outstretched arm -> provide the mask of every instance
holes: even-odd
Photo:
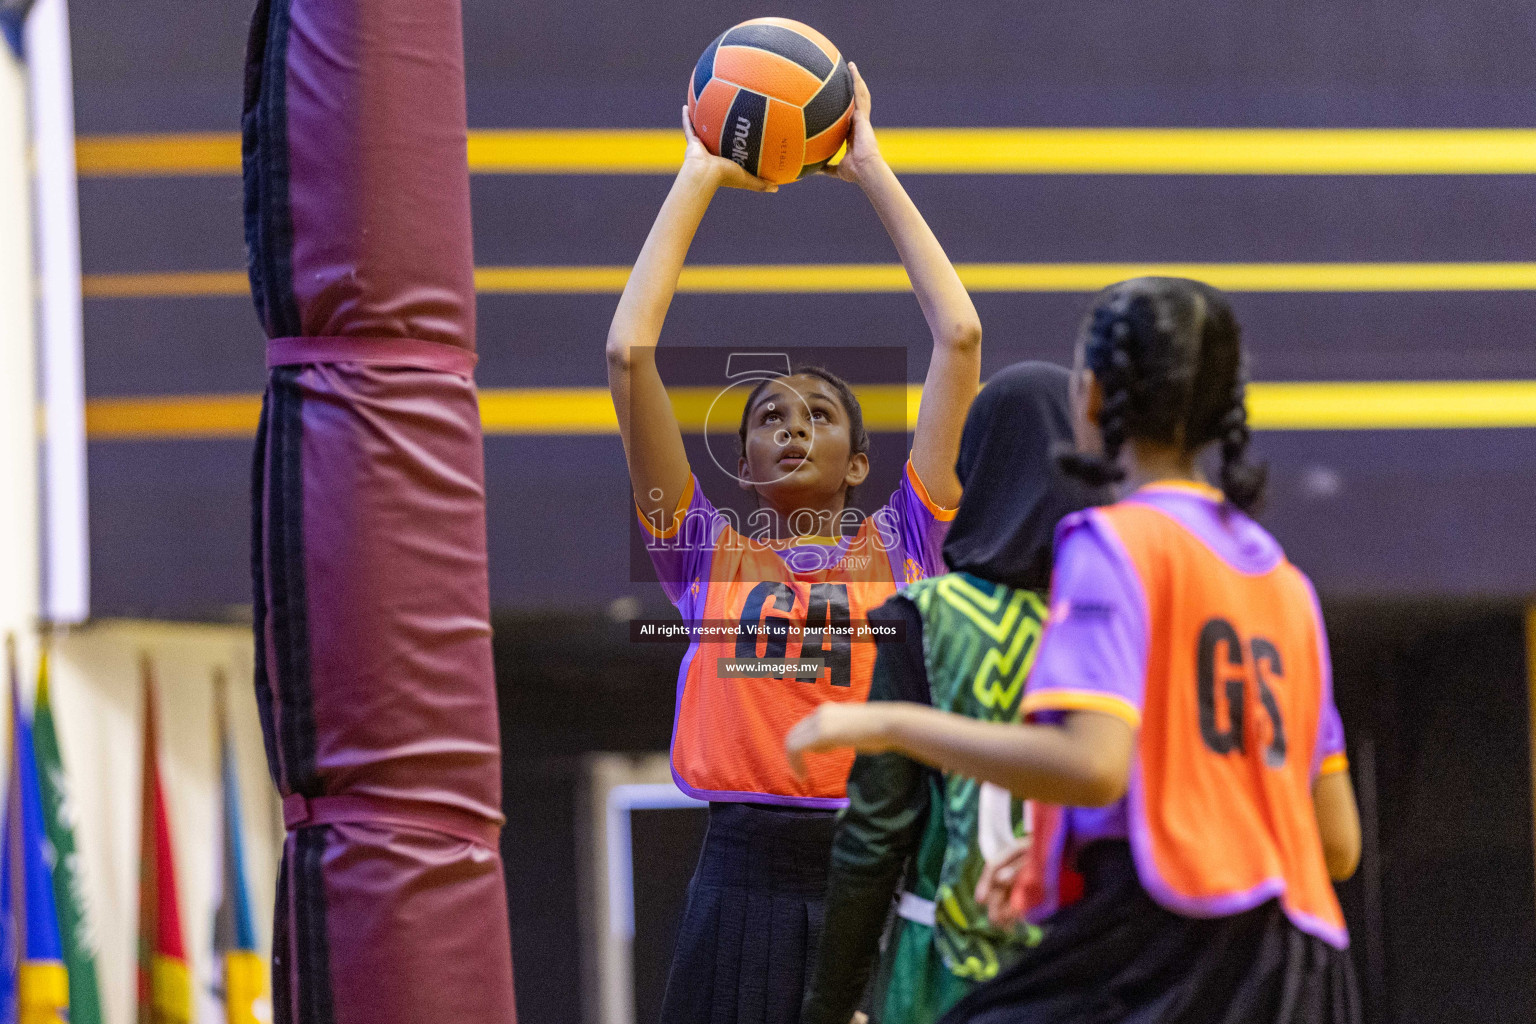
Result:
[[[608,377],[637,505],[647,518],[668,517],[676,510],[691,476],[679,425],[655,364],[654,351],[691,242],[717,188],[724,186],[776,192],[776,186],[752,176],[732,161],[711,155],[693,133],[685,107],[682,121],[688,145],[683,165],[660,211],[623,290],[607,339]]]
[[[981,324],[973,304],[943,248],[881,155],[870,119],[871,95],[855,65],[849,65],[855,84],[855,105],[846,156],[825,172],[861,185],[897,248],[931,332],[934,346],[923,390],[912,452],[913,466],[932,499],[944,507],[956,507],[962,490],[954,470],[966,413],[979,388]]]
[[[827,703],[792,728],[786,742],[792,765],[798,765],[802,753],[851,747],[862,753],[894,751],[952,773],[996,783],[1018,796],[1069,806],[1105,806],[1124,795],[1128,782],[1135,733],[1129,724],[1113,715],[1084,711],[1069,712],[1060,725],[1022,725],[983,722],[911,703],[850,705]]]

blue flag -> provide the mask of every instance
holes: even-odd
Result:
[[[255,1024],[271,1017],[267,1002],[267,967],[258,952],[250,892],[246,882],[243,833],[236,762],[226,723],[224,700],[225,684],[221,674],[216,680],[218,728],[221,769],[222,839],[221,859],[222,863],[221,899],[216,913],[213,931],[215,950],[223,968],[223,990],[226,1024]]]
[[[0,832],[0,1024],[15,1024],[18,1018],[16,1001],[17,971],[20,961],[19,936],[14,913],[16,903],[13,893],[9,835],[9,815],[7,814]],[[17,672],[14,636],[7,635],[6,646],[11,680],[14,688]],[[9,774],[14,783],[16,773],[12,770]],[[12,802],[7,795],[7,807]]]
[[[15,56],[19,58],[23,56],[23,29],[26,19],[34,0],[0,0],[0,32],[9,44]]]
[[[10,659],[12,730],[11,758],[0,854],[0,910],[5,916],[4,952],[7,975],[15,966],[0,1022],[7,1024],[66,1024],[68,1004],[68,980],[64,966],[51,872],[52,850],[48,843],[30,725],[21,710],[17,667],[13,648]]]

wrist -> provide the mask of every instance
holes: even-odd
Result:
[[[884,708],[878,724],[878,741],[886,749],[905,754],[909,753],[909,745],[912,731],[910,727],[914,712],[921,711],[918,707],[902,702],[889,702]]]
[[[700,190],[714,190],[721,186],[723,178],[721,170],[713,159],[705,161],[701,160],[685,159],[678,176],[678,181],[689,187]]]
[[[867,189],[880,183],[883,178],[891,173],[887,164],[877,149],[873,154],[863,154],[851,165],[855,178],[860,186]]]

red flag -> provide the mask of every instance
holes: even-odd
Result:
[[[145,722],[141,812],[140,891],[138,945],[138,1024],[189,1024],[192,1012],[192,988],[180,921],[170,828],[158,768],[158,745],[153,676],[148,657],[142,659],[145,700]]]

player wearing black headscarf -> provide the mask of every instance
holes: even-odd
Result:
[[[1061,517],[1107,498],[1060,471],[1051,450],[1071,438],[1066,369],[1029,361],[1003,369],[978,395],[966,420],[956,469],[964,496],[942,550],[951,573],[908,586],[881,609],[880,615],[904,623],[904,641],[880,647],[869,700],[916,701],[988,721],[1015,721],[1046,613],[1054,530]],[[821,956],[802,1011],[803,1024],[847,1024],[865,988],[893,897],[902,881],[896,926],[884,954],[871,1008],[882,1020],[921,1023],[934,1021],[978,983],[988,979],[1039,936],[1032,928],[993,925],[974,896],[984,862],[1028,832],[1023,807],[1000,789],[934,771],[897,754],[858,757],[848,783],[849,807],[839,822],[834,843]]]

